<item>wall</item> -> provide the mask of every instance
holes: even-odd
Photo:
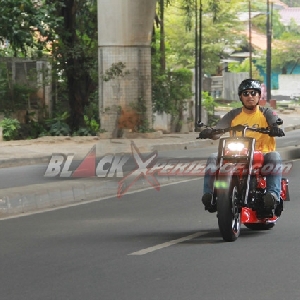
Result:
[[[249,78],[249,74],[247,72],[233,73],[225,72],[223,76],[223,98],[226,100],[234,100],[239,101],[238,92],[238,87],[243,80]]]
[[[298,63],[297,65],[293,64],[288,64],[286,67],[286,74],[280,74],[277,72],[272,71],[271,78],[271,89],[273,90],[277,90],[279,87],[279,76],[281,75],[296,75],[300,74],[300,64]],[[264,69],[259,68],[259,71],[261,75],[264,79],[264,82],[266,82],[266,74]],[[292,71],[292,74],[291,73]]]
[[[170,132],[171,128],[170,124],[171,122],[171,115],[169,114],[163,113],[159,113],[155,112],[154,115],[153,128],[156,130],[160,130],[167,133]]]
[[[281,74],[279,75],[278,76],[278,87],[280,87],[276,90],[272,90],[271,93],[273,98],[273,96],[275,97],[279,95],[284,96],[288,99],[285,100],[289,100],[291,97],[295,96],[300,97],[300,74]]]

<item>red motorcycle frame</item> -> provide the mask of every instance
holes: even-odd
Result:
[[[250,137],[245,136],[247,130],[268,134],[269,128],[254,128],[242,125],[238,125],[224,129],[213,129],[215,135],[231,132],[231,137],[220,138],[218,150],[216,179],[214,189],[214,201],[217,206],[217,210],[218,226],[224,241],[235,241],[240,233],[241,224],[244,224],[247,228],[255,230],[265,230],[273,228],[277,220],[280,216],[283,210],[283,201],[289,201],[288,182],[287,178],[282,178],[281,183],[280,203],[276,206],[275,210],[267,210],[264,206],[263,197],[266,192],[266,177],[262,174],[261,170],[264,163],[264,155],[260,152],[255,150],[255,139]],[[236,135],[237,132],[242,132],[241,136]]]

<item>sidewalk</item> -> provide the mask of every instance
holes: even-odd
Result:
[[[75,159],[83,159],[95,144],[98,156],[102,156],[109,153],[131,153],[131,143],[133,141],[141,153],[149,153],[155,150],[159,151],[191,149],[208,145],[217,145],[216,142],[208,140],[197,140],[198,134],[197,132],[183,134],[163,134],[158,138],[139,138],[131,139],[127,138],[113,139],[104,139],[97,137],[43,137],[32,140],[10,141],[0,141],[0,168],[12,167],[14,166],[47,163],[53,154],[75,154]]]
[[[81,160],[86,157],[87,153],[96,145],[96,155],[99,157],[106,154],[125,153],[132,153],[131,144],[133,141],[141,153],[150,153],[156,150],[158,151],[178,150],[202,148],[209,146],[213,146],[217,149],[218,141],[204,140],[197,140],[198,134],[197,132],[186,133],[162,134],[158,137],[152,138],[139,138],[104,139],[97,137],[44,137],[34,140],[8,141],[0,141],[0,168],[5,168],[24,165],[37,164],[43,164],[47,165],[53,154],[75,154],[74,160]],[[19,187],[0,189],[0,217],[4,217],[17,214],[22,214],[30,212],[72,204],[110,196],[116,196],[118,189],[118,181],[111,179],[111,180],[95,178],[65,180],[62,179],[54,182],[50,180],[45,184],[35,184],[24,187]],[[288,126],[284,126],[286,132],[296,129],[300,129],[300,114],[288,114],[290,115],[280,114],[280,116]],[[299,148],[291,147],[279,149],[283,160],[299,158],[300,154]],[[145,180],[141,180],[132,187],[130,187],[130,191],[152,186]],[[174,177],[158,178],[161,185],[175,181],[179,181],[183,178],[172,176]]]
[[[217,141],[203,140],[196,140],[198,132],[185,134],[162,134],[160,138],[112,139],[101,139],[97,137],[45,137],[34,140],[29,140],[0,142],[0,168],[6,168],[34,164],[48,164],[53,154],[75,154],[74,160],[83,160],[95,144],[96,146],[96,152],[97,158],[106,154],[123,153],[131,155],[132,151],[131,146],[132,140],[137,147],[140,153],[150,153],[154,151],[180,150],[198,148],[204,147],[212,145],[217,145]],[[111,196],[117,196],[119,187],[118,183],[122,178],[110,178],[112,179],[92,177],[92,178],[69,179],[59,178],[55,182],[51,178],[42,184],[34,184],[26,186],[0,189],[0,218],[40,211],[77,203],[81,203]],[[128,185],[129,191],[138,190],[147,187],[151,187],[147,181],[142,178],[132,186]],[[180,177],[174,176],[159,179],[159,185],[182,180]]]
[[[95,144],[97,151],[97,156],[101,156],[108,153],[131,153],[131,143],[133,140],[140,152],[149,153],[155,150],[160,151],[189,149],[211,145],[218,145],[217,141],[205,140],[197,140],[198,132],[191,132],[189,133],[181,133],[154,135],[153,138],[131,138],[109,139],[94,137],[43,137],[31,140],[7,141],[0,141],[0,168],[43,163],[48,163],[53,153],[70,154],[75,154],[75,158],[82,159]],[[295,129],[300,129],[300,113],[286,111],[288,112],[278,112],[279,116],[284,120],[283,126],[286,133]]]

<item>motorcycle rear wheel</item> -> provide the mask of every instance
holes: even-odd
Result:
[[[272,229],[275,225],[274,223],[268,223],[270,224],[262,223],[247,223],[249,224],[244,224],[248,229],[255,230],[268,230]]]
[[[237,190],[236,186],[231,186],[226,190],[219,190],[217,193],[217,210],[218,224],[220,232],[224,241],[231,242],[236,240],[240,234],[241,222],[241,215],[237,197]]]

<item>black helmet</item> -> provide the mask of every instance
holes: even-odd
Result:
[[[240,96],[243,91],[248,89],[252,89],[258,91],[261,96],[261,85],[259,81],[258,80],[250,79],[246,79],[242,81],[238,88],[238,95]]]

